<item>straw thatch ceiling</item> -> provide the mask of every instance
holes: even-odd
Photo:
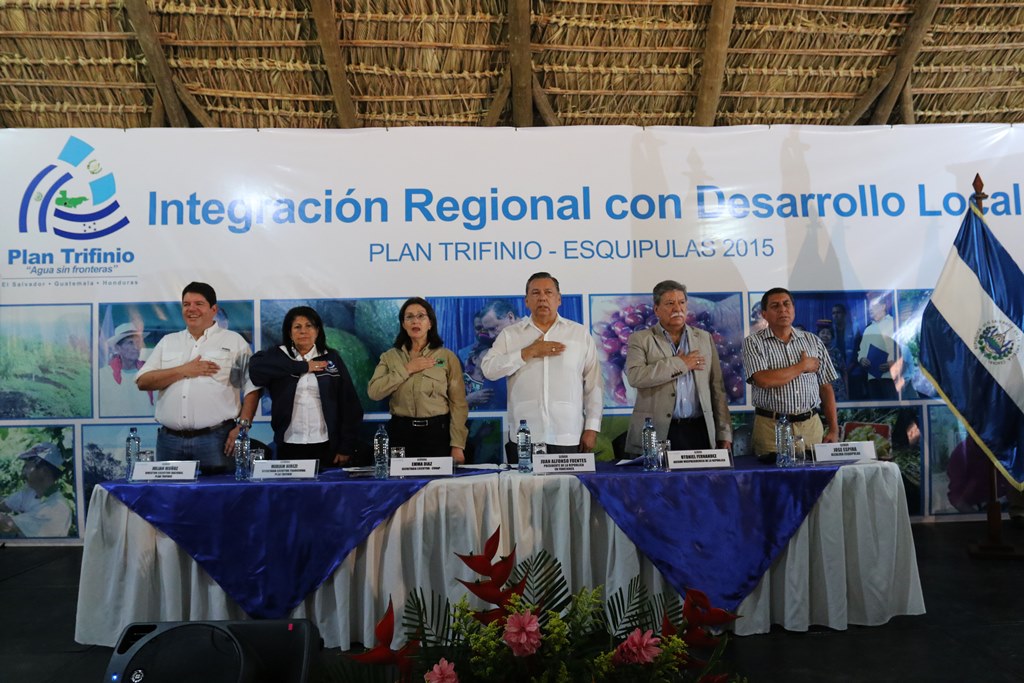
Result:
[[[0,125],[8,127],[128,127],[173,126],[314,128],[437,125],[567,125],[590,124],[687,125],[1014,122],[1024,120],[1024,0],[321,0],[0,0]]]

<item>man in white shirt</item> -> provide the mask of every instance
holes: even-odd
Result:
[[[546,443],[548,452],[590,452],[594,450],[601,422],[603,404],[601,372],[596,347],[591,336],[583,326],[558,316],[561,301],[559,282],[547,272],[540,272],[529,277],[526,287],[526,305],[532,315],[502,329],[481,364],[484,376],[492,381],[507,376],[509,442],[505,449],[509,462],[517,461],[513,440],[521,420],[526,420],[535,443]]]
[[[867,372],[868,398],[872,400],[898,400],[899,396],[890,370],[895,360],[894,320],[888,312],[888,307],[884,295],[871,294],[869,301],[869,314],[872,322],[865,328],[858,351],[858,362]]]
[[[248,378],[248,364],[252,349],[241,335],[218,326],[215,319],[218,311],[215,290],[207,283],[192,282],[184,288],[182,295],[182,315],[187,329],[163,336],[136,377],[136,386],[143,391],[157,390],[156,419],[162,425],[158,432],[156,456],[160,460],[199,460],[204,473],[226,472],[232,463],[228,458],[233,451],[234,441],[240,427],[250,427],[258,402],[259,390]],[[244,388],[244,402],[239,396]]]
[[[0,502],[0,537],[67,537],[72,521],[72,507],[59,490],[59,481],[64,467],[63,458],[56,445],[49,443],[40,443],[17,457],[23,460],[22,475],[26,485]]]

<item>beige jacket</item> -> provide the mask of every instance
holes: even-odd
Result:
[[[626,453],[637,454],[642,453],[642,431],[646,417],[652,417],[660,439],[666,439],[676,399],[676,380],[683,372],[689,372],[684,361],[673,354],[671,344],[665,339],[663,326],[657,324],[653,327],[630,335],[624,372],[631,386],[638,390],[626,443]],[[708,361],[708,370],[696,371],[695,380],[697,395],[707,427],[711,444],[714,448],[717,441],[732,441],[732,432],[727,397],[717,351],[709,333],[688,325],[684,329],[691,351],[699,351]]]

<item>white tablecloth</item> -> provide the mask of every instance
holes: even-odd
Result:
[[[328,647],[349,648],[352,642],[374,644],[373,628],[393,599],[398,624],[407,594],[414,589],[445,590],[453,602],[468,591],[456,580],[477,578],[453,553],[480,552],[487,537],[501,524],[500,554],[507,554],[514,544],[519,561],[544,548],[561,562],[571,590],[602,585],[609,596],[639,574],[652,592],[672,590],[574,475],[528,476],[512,472],[441,480],[426,485],[345,559],[334,575],[289,615],[315,621]],[[849,624],[878,625],[897,615],[923,614],[924,605],[904,492],[898,468],[889,462],[843,466],[779,558],[740,606],[735,631],[742,635],[767,632],[774,623],[791,630],[805,630],[813,624],[844,630]],[[114,646],[123,628],[132,622],[243,619],[247,616],[177,544],[98,486],[93,491],[86,529],[75,638],[80,643]],[[397,628],[395,645],[403,640]]]

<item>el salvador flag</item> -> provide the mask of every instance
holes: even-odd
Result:
[[[960,421],[981,446],[1001,473],[1019,490],[1024,490],[1024,362],[1022,329],[1024,325],[1024,273],[987,227],[979,210],[972,201],[932,295],[922,315],[920,347],[920,365],[925,374]]]

